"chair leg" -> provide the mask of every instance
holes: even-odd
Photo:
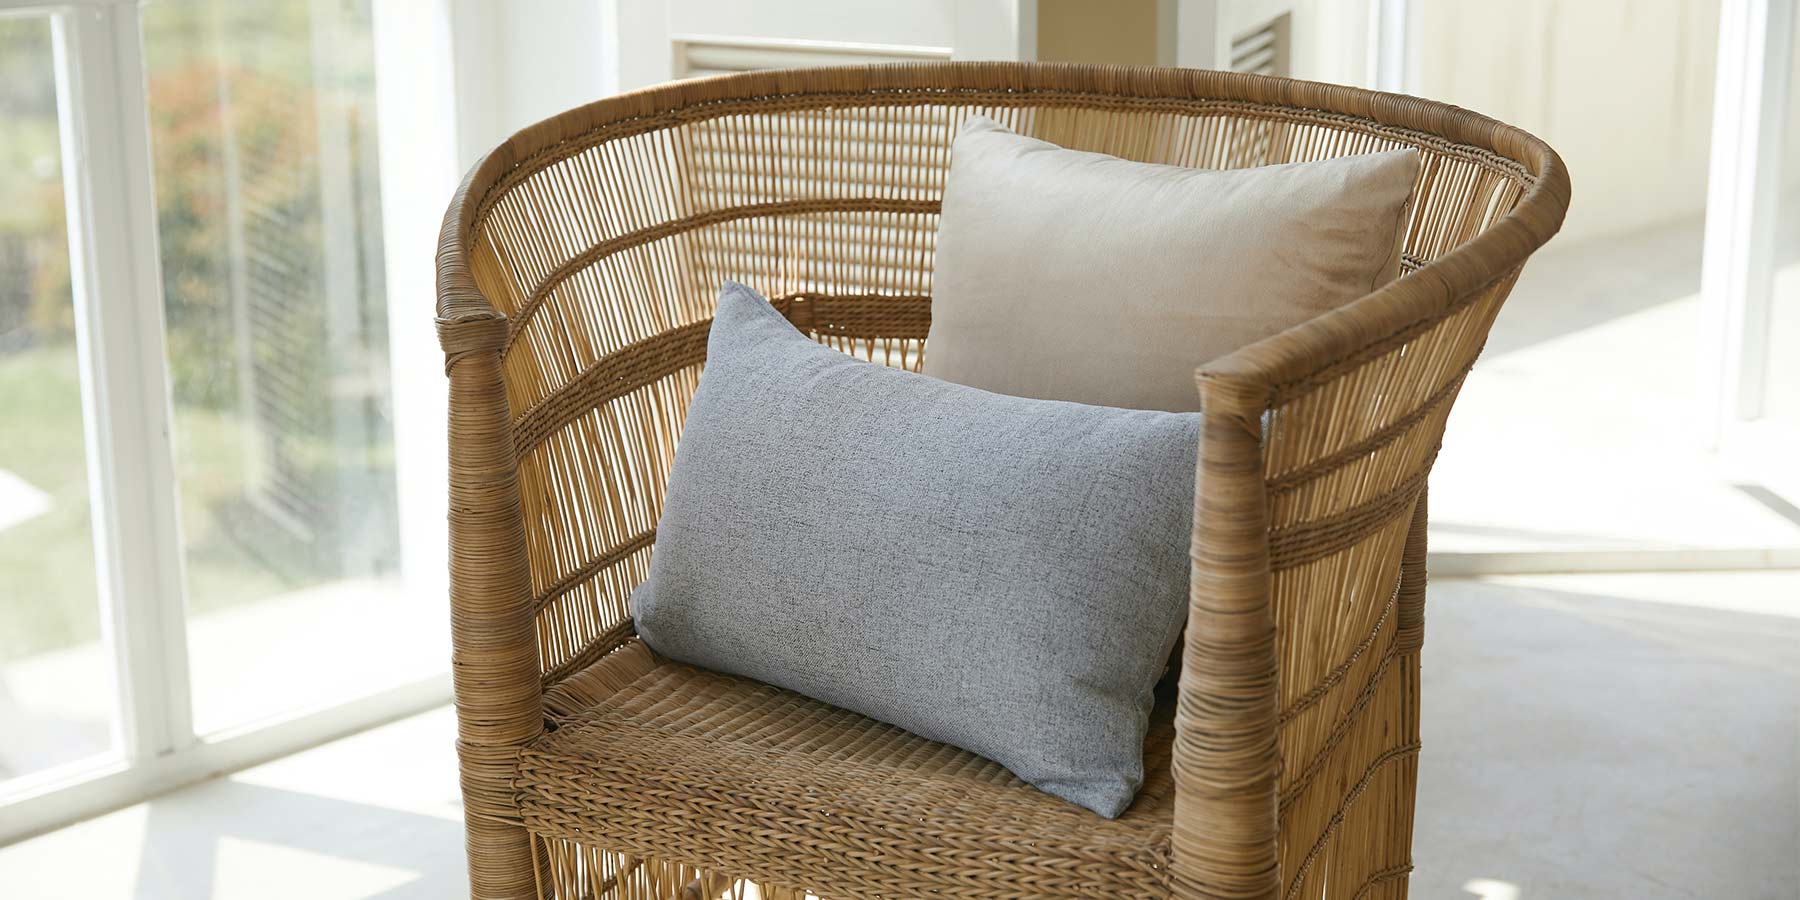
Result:
[[[712,872],[684,864],[602,849],[585,843],[554,837],[540,837],[535,843],[543,867],[536,895],[541,900],[739,900],[752,895],[745,892],[746,883],[725,873]],[[806,900],[805,892],[789,892],[762,886],[759,893],[762,900]]]
[[[1403,554],[1397,606],[1398,617],[1397,624],[1401,653],[1416,654],[1422,645],[1423,631],[1423,616],[1427,575],[1426,569],[1428,514],[1428,493],[1426,488],[1421,488],[1415,507]]]
[[[548,860],[519,821],[512,794],[518,750],[543,733],[541,677],[510,416],[504,391],[498,348],[505,335],[504,319],[440,323],[450,382],[450,497],[452,672],[458,727],[457,746],[463,798],[471,897],[475,900],[537,900]]]
[[[736,880],[716,873],[705,872],[695,877],[682,889],[681,900],[717,900],[735,885]]]
[[[1403,681],[1400,720],[1403,741],[1416,746],[1420,739],[1421,654],[1423,638],[1423,619],[1427,579],[1428,498],[1426,490],[1422,488],[1416,503],[1403,554],[1397,601],[1397,643],[1399,676]],[[1368,897],[1392,900],[1403,900],[1407,895],[1416,800],[1418,758],[1415,754],[1403,764],[1402,787],[1392,802],[1395,812],[1388,829],[1386,855],[1392,862],[1384,872],[1381,882],[1371,881],[1375,889]]]
[[[524,827],[512,824],[479,820],[471,817],[466,820],[465,836],[473,900],[537,900],[541,895],[535,855],[529,833]]]

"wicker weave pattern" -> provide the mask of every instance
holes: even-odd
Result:
[[[777,688],[659,661],[635,641],[591,668],[617,685],[605,703],[560,719],[560,729],[525,750],[521,762],[519,807],[528,826],[541,833],[567,835],[633,854],[651,855],[676,844],[717,872],[785,872],[828,896],[917,896],[924,891],[947,897],[1095,896],[1166,897],[1168,834],[1174,792],[1167,761],[1173,726],[1167,711],[1154,722],[1145,745],[1152,774],[1133,808],[1113,822],[1028,788],[998,764]],[[654,807],[637,802],[645,796],[664,798]]]
[[[458,706],[475,896],[703,896],[762,882],[768,895],[808,888],[832,897],[951,895],[1402,898],[1410,865],[1424,587],[1424,487],[1454,397],[1524,259],[1560,226],[1569,184],[1555,153],[1523,132],[1439,103],[1293,81],[1180,70],[1005,64],[937,64],[743,75],[651,89],[571,111],[515,135],[472,172],[447,215],[440,256],[439,321],[452,387],[453,608]],[[634,643],[624,601],[644,574],[686,405],[696,386],[713,296],[728,277],[780,298],[788,317],[832,346],[884,364],[918,369],[929,319],[929,277],[938,199],[957,123],[974,111],[1062,145],[1178,165],[1245,166],[1417,146],[1425,162],[1405,246],[1407,276],[1349,306],[1208,364],[1197,376],[1206,418],[1200,456],[1192,597],[1172,733],[1163,731],[1172,803],[1139,802],[1159,824],[1113,834],[1089,816],[1072,841],[1039,795],[865,720],[656,661]]]

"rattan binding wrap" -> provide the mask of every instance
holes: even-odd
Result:
[[[1280,79],[1187,70],[996,63],[952,63],[756,73],[674,84],[600,101],[525,129],[481,161],[451,203],[440,244],[438,320],[450,383],[452,599],[456,692],[472,888],[476,898],[741,896],[754,881],[765,897],[1036,897],[1397,898],[1406,895],[1418,744],[1427,479],[1454,397],[1522,263],[1560,227],[1570,188],[1559,158],[1531,135],[1461,109],[1407,97]],[[662,661],[634,639],[625,600],[645,573],[676,440],[700,371],[711,307],[723,279],[752,284],[819,340],[875,362],[916,369],[925,350],[936,212],[955,126],[974,111],[1051,142],[1142,160],[1219,168],[1290,162],[1411,145],[1425,156],[1400,279],[1346,307],[1207,364],[1196,375],[1205,417],[1197,486],[1191,606],[1178,687],[1145,749],[1155,774],[1132,810],[1110,823],[1021,785],[993,764],[792,694]]]

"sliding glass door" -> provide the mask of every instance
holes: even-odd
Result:
[[[0,185],[0,784],[35,778],[115,753],[110,664],[104,648],[95,562],[77,331],[66,224],[53,26],[48,15],[0,17]]]
[[[1759,319],[1733,319],[1769,299],[1756,288],[1754,242],[1768,237],[1749,201],[1778,191],[1754,127],[1781,130],[1800,100],[1782,84],[1758,88],[1750,57],[1792,42],[1749,19],[1752,11],[1792,9],[1792,0],[1681,0],[1649,12],[1630,0],[1541,0],[1503,5],[1463,0],[1411,4],[1409,91],[1467,106],[1533,131],[1564,155],[1577,188],[1563,231],[1527,265],[1463,391],[1432,481],[1432,545],[1439,574],[1761,566],[1800,563],[1800,494],[1738,464],[1746,415],[1719,385],[1768,381],[1769,412],[1800,389],[1791,360],[1798,348]],[[1747,349],[1767,337],[1768,356],[1719,349],[1727,343]],[[1773,323],[1779,330],[1790,317],[1778,290]]]
[[[194,725],[202,735],[424,676],[444,664],[432,610],[409,602],[400,575],[371,3],[210,0],[146,5],[143,26],[176,449]],[[333,647],[330,665],[318,665],[321,647]]]
[[[441,372],[431,331],[430,247],[458,165],[447,105],[382,110],[379,98],[416,94],[409,81],[442,78],[451,52],[441,32],[414,30],[420,10],[390,3],[381,42],[374,0],[93,0],[72,4],[0,0],[0,842],[223,769],[233,768],[449,699],[442,564],[443,541],[441,497],[442,461]],[[383,162],[418,163],[397,178],[403,192],[384,191]],[[389,310],[392,277],[410,286],[410,309]],[[401,84],[377,88],[382,55]]]

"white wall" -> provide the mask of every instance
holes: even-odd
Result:
[[[1224,0],[1219,7],[1220,68],[1226,66],[1225,51],[1233,39],[1286,11],[1290,16],[1290,60],[1292,77],[1367,87],[1370,16],[1372,12],[1372,0]]]
[[[1718,16],[1718,0],[1431,0],[1411,3],[1415,15],[1409,58],[1408,92],[1451,102],[1525,128],[1552,144],[1566,160],[1576,189],[1561,242],[1627,232],[1701,213],[1705,199]]]
[[[644,0],[536,0],[512,5],[494,0],[451,0],[451,28],[455,45],[459,153],[466,167],[518,129],[568,109],[618,92],[616,45],[606,37],[616,32],[610,22],[618,3],[637,4]]]
[[[1719,0],[1412,0],[1407,92],[1462,105],[1533,131],[1557,148],[1569,165],[1577,191],[1562,242],[1623,233],[1700,215],[1705,197]],[[460,105],[459,148],[467,160],[526,123],[618,90],[668,78],[669,36],[691,34],[953,47],[958,57],[1004,55],[977,42],[975,31],[1037,7],[1029,0],[531,0],[530,15],[495,0],[447,0],[455,10]],[[1354,84],[1368,84],[1371,0],[1216,0],[1219,42],[1284,10],[1292,11],[1292,66],[1295,77]],[[1790,140],[1787,183],[1800,184],[1800,152]],[[1210,5],[1183,1],[1183,11]]]

